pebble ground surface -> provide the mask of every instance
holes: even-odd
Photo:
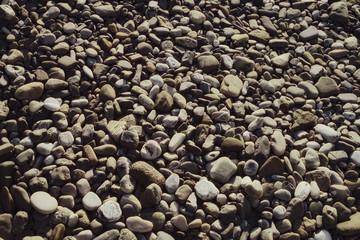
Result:
[[[2,0],[0,7],[0,240],[146,240],[234,239],[285,240],[356,240],[360,234],[360,69],[359,39],[360,35],[360,2],[356,0],[339,1],[333,0],[200,0],[118,1],[74,0],[46,1]]]

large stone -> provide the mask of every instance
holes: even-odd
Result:
[[[164,186],[165,182],[165,177],[151,165],[143,161],[138,161],[134,163],[133,163],[130,168],[130,175],[135,178],[135,180],[142,184],[142,185],[147,186],[151,184],[151,183],[155,183],[158,185],[162,188]]]
[[[165,91],[161,91],[160,93],[156,95],[155,102],[155,109],[160,112],[166,112],[170,111],[172,107],[174,102],[173,98],[169,93]]]
[[[342,1],[338,1],[333,3],[330,5],[330,14],[329,16],[332,21],[342,23],[347,22],[349,17],[349,13],[347,5],[347,3]]]
[[[12,218],[13,218],[11,214],[3,213],[5,214],[0,214],[0,239],[9,240],[15,239],[11,233],[12,229]]]
[[[23,85],[16,90],[14,95],[18,100],[22,100],[26,99],[31,100],[40,98],[42,96],[44,89],[44,84],[40,82],[33,82]]]
[[[340,223],[337,224],[337,229],[342,236],[356,236],[360,234],[360,212],[358,212],[350,216],[350,220]]]
[[[335,96],[335,95],[339,94],[340,90],[336,82],[336,81],[329,77],[321,77],[315,85],[318,88],[320,97],[324,97]]]
[[[47,192],[39,191],[34,193],[33,193],[30,198],[30,201],[33,208],[38,212],[44,214],[49,214],[55,212],[56,208],[57,208],[58,204],[57,200],[48,193]]]
[[[308,111],[304,111],[300,109],[298,109],[294,111],[293,116],[293,122],[292,129],[295,131],[301,130],[305,130],[309,128],[311,128],[315,126],[317,122],[317,116],[314,114]]]
[[[144,233],[152,231],[153,227],[153,223],[147,220],[145,220],[138,216],[133,216],[126,219],[126,225],[129,230],[133,232],[140,233]]]
[[[101,16],[102,17],[112,17],[116,16],[116,13],[112,5],[110,4],[106,4],[108,5],[97,5],[93,7],[93,8],[97,14]]]
[[[105,85],[101,87],[99,94],[100,99],[104,101],[105,102],[109,100],[113,100],[116,96],[116,93],[113,87],[109,84],[105,84]]]
[[[228,137],[224,139],[221,145],[221,150],[224,152],[241,151],[244,147],[244,141],[242,139],[240,140],[236,138],[232,137]]]
[[[199,69],[201,69],[206,73],[210,73],[215,71],[218,70],[220,64],[218,60],[212,55],[206,55],[204,56],[200,56],[198,59],[198,65]]]
[[[192,49],[196,48],[198,45],[198,43],[196,39],[191,38],[187,36],[183,36],[181,37],[176,37],[175,40],[176,44],[177,44],[184,47]]]
[[[74,68],[78,62],[73,58],[69,56],[64,56],[58,59],[58,65],[63,68],[68,69]]]
[[[266,44],[270,39],[270,37],[269,33],[263,30],[262,30],[257,29],[252,31],[248,34],[250,38],[255,40],[261,43],[262,43]]]
[[[318,29],[314,26],[311,26],[301,32],[299,35],[301,40],[306,41],[313,39],[318,37],[319,33]]]
[[[260,168],[258,173],[260,177],[269,177],[273,175],[278,175],[282,174],[285,170],[285,166],[284,162],[278,157],[276,156],[272,156],[265,161],[265,162]]]
[[[0,7],[0,19],[4,19],[6,21],[11,21],[16,19],[16,14],[12,7],[10,5],[6,4],[1,4]]]
[[[124,117],[119,120],[111,120],[107,125],[107,130],[109,134],[116,142],[120,142],[121,138],[121,134],[129,127],[133,125],[136,125],[136,120],[134,115],[132,114],[130,114]]]
[[[214,184],[206,179],[203,178],[198,182],[195,185],[195,191],[197,196],[204,201],[206,201],[214,199],[219,193],[219,191]]]
[[[102,221],[109,222],[113,222],[117,221],[121,218],[122,212],[122,211],[118,202],[111,200],[109,200],[105,202],[98,208],[97,212],[98,216]]]
[[[191,10],[189,13],[189,17],[191,22],[197,24],[202,24],[206,19],[206,18],[205,14],[199,11],[195,10]]]
[[[220,92],[224,94],[225,96],[230,97],[238,97],[243,86],[243,83],[239,77],[232,75],[227,75],[227,76],[223,78],[220,88]]]
[[[276,67],[281,67],[279,68],[285,67],[288,63],[290,59],[291,54],[289,53],[286,53],[282,54],[273,58],[274,59],[271,59],[272,64]]]
[[[214,162],[211,168],[210,173],[211,178],[221,183],[226,183],[232,176],[237,170],[237,166],[227,157],[221,157]]]
[[[255,65],[255,62],[247,57],[238,56],[234,58],[233,68],[237,70],[238,72],[242,71],[247,72],[251,70],[252,70]]]

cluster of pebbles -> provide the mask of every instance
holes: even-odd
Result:
[[[299,240],[358,239],[360,232],[360,69],[360,2],[356,0],[339,1],[329,0],[252,0],[210,0],[108,1],[86,0],[50,1],[3,0],[0,9],[0,239],[59,240],[211,239],[216,240],[226,239]]]

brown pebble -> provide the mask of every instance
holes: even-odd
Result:
[[[159,185],[162,189],[165,183],[165,179],[163,175],[152,166],[149,164],[143,161],[139,161],[134,163],[133,163],[130,168],[130,175],[135,178],[138,182],[145,186],[147,186],[151,184],[151,183],[155,183]]]
[[[64,224],[60,223],[58,224],[57,224],[53,230],[51,235],[50,240],[62,240],[64,236],[65,231],[65,227]]]

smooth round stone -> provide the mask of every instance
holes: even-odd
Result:
[[[71,146],[74,142],[74,138],[73,134],[69,131],[65,131],[67,132],[61,132],[58,136],[58,142],[65,148],[67,148]]]
[[[246,161],[244,166],[244,170],[243,170],[245,175],[252,176],[256,175],[257,171],[258,171],[259,165],[255,160],[254,160],[251,159]]]
[[[50,155],[51,151],[53,148],[54,144],[52,143],[39,143],[36,147],[37,152],[45,156]]]
[[[153,160],[161,156],[162,152],[162,150],[160,146],[156,141],[152,140],[148,140],[143,146],[140,152],[142,158],[146,159],[147,160]]]
[[[326,230],[324,229],[322,229],[320,230],[316,232],[315,231],[314,238],[316,240],[331,240],[332,238],[331,234]]]
[[[171,68],[177,69],[178,68],[181,66],[181,63],[173,57],[168,57],[166,60],[167,65]]]
[[[350,159],[350,161],[354,163],[357,167],[360,167],[360,151],[355,151],[353,152],[349,155]]]
[[[175,240],[171,235],[163,231],[159,231],[158,233],[157,231],[157,240]]]
[[[305,162],[306,168],[311,170],[314,169],[315,169],[320,166],[320,162],[318,154],[314,149],[310,148],[306,153],[305,158]]]
[[[89,191],[82,199],[82,201],[84,208],[90,211],[92,211],[98,209],[101,205],[102,204],[101,200],[98,195],[93,192]]]
[[[286,208],[284,206],[280,205],[276,206],[273,210],[273,214],[274,218],[278,219],[276,220],[281,220],[281,219],[285,218],[286,210]]]
[[[44,102],[44,106],[47,110],[52,111],[54,112],[59,110],[62,103],[62,100],[61,99],[57,99],[52,97],[48,97]]]
[[[283,201],[288,202],[291,200],[291,194],[288,190],[284,189],[280,189],[274,192],[274,196]]]
[[[201,12],[196,10],[191,10],[189,13],[189,17],[191,22],[197,24],[201,24],[206,20],[206,16]]]
[[[263,195],[263,189],[261,184],[260,181],[256,180],[254,180],[254,181],[250,183],[245,186],[245,191],[251,198],[258,199],[262,197]]]
[[[113,222],[117,221],[121,218],[122,212],[119,203],[116,202],[112,200],[108,200],[110,201],[107,201],[99,207],[97,211],[99,218],[106,222]]]
[[[320,193],[320,189],[316,181],[311,181],[310,184],[311,188],[310,195],[312,199],[317,199],[319,198],[321,191]]]
[[[174,134],[169,143],[169,144],[168,148],[170,152],[174,152],[182,143],[185,140],[186,136],[184,133],[177,133],[175,134]]]
[[[173,173],[166,179],[165,184],[165,189],[166,189],[168,193],[175,193],[179,186],[180,182],[180,178],[178,174],[174,173]]]
[[[55,212],[56,208],[57,208],[58,204],[57,200],[48,193],[47,192],[39,191],[34,193],[33,193],[30,198],[30,202],[33,208],[38,212],[42,214],[50,214],[54,212]]]
[[[142,233],[150,232],[153,228],[153,224],[151,221],[145,220],[137,216],[131,216],[133,217],[128,217],[126,220],[126,225],[129,230],[133,232]]]
[[[70,34],[74,32],[76,28],[75,24],[71,22],[69,22],[65,24],[64,23],[63,30],[66,34]]]
[[[205,201],[214,199],[219,193],[219,191],[213,183],[205,179],[201,179],[200,181],[195,184],[195,191],[198,197],[203,200]]]
[[[311,187],[309,183],[305,181],[301,181],[297,186],[295,190],[294,196],[297,198],[301,199],[303,201],[309,196],[311,189]]]
[[[89,49],[85,49],[87,50],[85,51],[87,56],[91,57],[95,57],[99,54],[98,53],[95,49],[91,48],[87,48]]]
[[[227,157],[222,157],[218,159],[217,159],[212,166],[210,173],[211,178],[217,181],[222,183],[226,183],[235,173],[237,170],[237,166]]]

